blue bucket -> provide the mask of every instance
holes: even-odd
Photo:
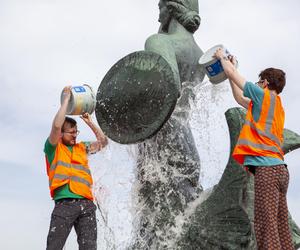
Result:
[[[222,45],[216,45],[210,49],[200,57],[199,63],[203,68],[211,83],[216,84],[220,83],[226,80],[228,78],[227,77],[221,64],[220,60],[217,59],[213,57],[218,48],[223,48],[224,51],[226,56],[229,56],[230,54],[226,48]]]

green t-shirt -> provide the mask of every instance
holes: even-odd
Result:
[[[243,93],[245,97],[247,97],[251,99],[253,103],[253,107],[252,112],[253,117],[256,122],[259,120],[261,112],[264,95],[264,91],[258,86],[251,82],[246,82]],[[281,159],[276,158],[272,157],[258,156],[246,156],[244,161],[244,165],[247,166],[251,165],[254,166],[271,166],[285,164]]]
[[[69,187],[69,184],[66,184],[54,190],[54,195],[53,199],[56,200],[62,199],[65,198],[83,198],[85,197],[76,194],[71,191]],[[44,152],[50,165],[51,165],[54,159],[56,147],[56,145],[52,145],[49,141],[48,139],[47,139],[44,146]],[[73,149],[73,146],[67,146],[71,153]],[[90,144],[87,142],[83,142],[87,145]]]

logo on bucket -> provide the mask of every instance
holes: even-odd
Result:
[[[224,71],[222,66],[220,60],[217,60],[216,62],[206,67],[208,73],[211,77],[219,74],[219,73]]]
[[[76,93],[86,92],[85,88],[82,86],[74,86],[73,88]]]
[[[87,113],[91,114],[95,111],[96,101],[95,96],[92,89],[89,85],[85,84],[81,86],[73,86],[72,89],[71,93],[71,97],[68,104],[67,110],[67,114],[70,115],[81,115],[87,112]],[[61,98],[61,103],[62,103],[64,96],[63,98],[63,93],[62,91]]]

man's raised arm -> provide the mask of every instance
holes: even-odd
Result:
[[[60,108],[56,114],[53,121],[51,131],[49,138],[49,142],[53,145],[56,145],[58,142],[60,138],[61,134],[61,129],[64,122],[67,110],[67,108],[71,95],[71,86],[66,86],[63,90],[63,100]]]
[[[86,113],[79,117],[82,119],[83,119],[86,124],[91,128],[94,133],[96,137],[97,141],[93,142],[92,141],[88,150],[88,153],[92,153],[91,154],[95,153],[99,151],[103,148],[108,144],[108,140],[106,136],[104,134],[100,127],[95,124],[92,119],[91,115],[87,113]]]

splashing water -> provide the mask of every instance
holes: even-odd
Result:
[[[135,240],[140,225],[144,223],[158,226],[157,215],[163,211],[162,205],[155,199],[153,207],[158,210],[156,214],[149,216],[144,222],[143,220],[149,209],[148,204],[149,200],[140,200],[138,196],[142,189],[141,183],[138,181],[137,162],[139,154],[137,145],[120,145],[111,141],[106,149],[99,154],[91,156],[90,163],[94,179],[94,192],[98,208],[98,249],[125,249],[130,248]],[[193,212],[194,208],[208,196],[210,188],[217,183],[220,179],[229,157],[229,135],[224,113],[230,106],[231,95],[228,84],[213,85],[209,83],[205,83],[193,89],[195,99],[190,102],[190,115],[188,119],[200,158],[201,165],[200,178],[200,184],[206,191],[202,193],[190,203],[183,213],[180,208],[171,212],[172,218],[169,232],[164,232],[164,228],[155,231],[157,238],[165,242],[164,244],[170,247],[172,244],[171,240],[179,235],[186,216]],[[143,173],[143,180],[162,187],[169,184],[168,180],[170,171],[172,176],[180,179],[181,173],[173,169],[165,169],[149,158],[146,165],[146,169]],[[154,189],[159,192],[167,192],[165,196],[172,197],[172,187],[162,190]],[[167,198],[165,202],[166,207],[174,206],[172,198]],[[148,150],[159,150],[156,143],[152,143]],[[182,123],[188,122],[182,119]],[[150,156],[153,152],[148,152]],[[142,156],[147,157],[147,153]],[[160,159],[160,163],[164,161]]]
[[[190,122],[200,157],[201,163],[201,169],[200,182],[204,189],[211,187],[218,183],[224,170],[229,158],[229,151],[230,143],[229,132],[224,113],[225,113],[227,109],[235,105],[231,92],[229,84],[226,82],[216,85],[207,82],[195,89],[196,97],[191,113],[191,118]]]

